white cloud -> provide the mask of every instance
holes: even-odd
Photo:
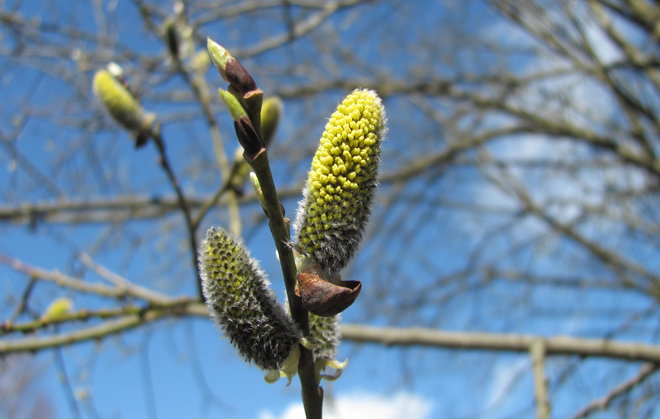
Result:
[[[356,419],[360,418],[395,419],[403,418],[412,419],[421,419],[428,418],[432,409],[432,403],[418,395],[406,392],[399,392],[392,395],[384,394],[373,394],[360,391],[340,395],[333,401],[324,405],[324,419]],[[278,416],[268,410],[260,413],[259,419],[298,419],[304,417],[304,410],[300,403],[290,405]]]

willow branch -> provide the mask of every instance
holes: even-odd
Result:
[[[144,299],[144,300],[156,305],[162,305],[167,303],[171,299],[165,295],[131,282],[94,261],[88,254],[83,252],[78,256],[81,262],[100,276],[106,279],[115,285],[119,289],[126,290],[126,293],[134,297]]]
[[[231,171],[228,158],[227,157],[217,121],[211,109],[211,99],[209,93],[209,88],[203,76],[194,72],[189,71],[181,60],[179,56],[172,56],[175,68],[189,86],[193,93],[194,97],[199,104],[200,108],[208,126],[221,175],[224,185],[229,181]],[[205,204],[197,215],[190,223],[191,229],[195,231],[212,206],[216,204],[219,199],[228,189],[223,185],[213,197]],[[232,227],[232,232],[238,236],[241,224],[240,215],[238,208],[238,199],[233,192],[228,195],[228,206]],[[192,31],[192,27],[186,24],[188,30]]]
[[[545,358],[545,346],[542,340],[536,339],[530,346],[529,350],[532,360],[532,367],[534,379],[534,394],[536,405],[537,419],[549,419],[551,409],[548,394],[547,381],[544,370]]]
[[[179,182],[175,174],[167,156],[163,139],[160,133],[156,130],[157,132],[153,133],[152,137],[160,156],[160,164],[166,174],[177,197],[178,203],[185,220],[190,250],[191,262],[195,272],[199,298],[203,298],[201,279],[197,262],[197,250],[198,246],[196,234],[194,227],[191,211]]]
[[[101,198],[82,201],[60,201],[27,203],[12,207],[0,207],[0,222],[10,222],[16,224],[35,224],[40,222],[77,224],[119,222],[129,220],[150,219],[161,218],[172,212],[180,210],[177,197],[118,196],[110,199]],[[205,214],[216,203],[223,204],[225,198],[224,194],[226,189],[222,187],[212,196],[187,197],[187,201],[190,208],[199,210],[193,225],[198,226],[201,222],[200,215]],[[299,196],[303,185],[296,185],[281,188],[279,192],[279,198],[289,198]],[[239,204],[257,202],[256,193],[247,193],[238,200]]]
[[[32,333],[58,324],[83,321],[87,321],[93,319],[110,319],[133,314],[139,314],[143,309],[137,306],[131,305],[118,308],[93,310],[79,310],[71,313],[58,316],[54,319],[42,318],[35,320],[22,323],[13,323],[13,321],[8,321],[0,325],[0,336],[12,333]]]
[[[170,307],[146,308],[139,313],[127,315],[115,320],[108,321],[101,324],[81,329],[75,331],[48,336],[33,337],[11,340],[0,340],[0,355],[22,352],[31,352],[70,345],[91,340],[97,340],[155,322],[156,320],[173,317],[181,317],[190,315],[203,316],[209,316],[205,305],[194,300],[182,301],[172,300]]]
[[[629,379],[623,382],[614,388],[608,393],[601,398],[593,401],[586,406],[573,416],[572,419],[581,419],[587,417],[593,413],[607,409],[612,402],[617,398],[627,393],[644,381],[660,368],[660,365],[656,363],[647,363],[642,366],[637,374]]]
[[[452,349],[528,353],[534,342],[542,342],[546,356],[567,356],[596,357],[655,363],[660,363],[660,345],[618,341],[606,339],[591,339],[562,336],[547,337],[536,335],[527,335],[503,333],[468,332],[453,332],[424,328],[404,328],[384,327],[355,324],[345,324],[341,326],[342,340],[356,343],[367,343],[393,347],[421,346],[442,349]],[[172,299],[166,306],[147,308],[138,313],[131,313],[116,320],[91,327],[55,336],[0,341],[0,354],[18,352],[30,352],[52,348],[90,340],[95,340],[141,326],[162,318],[209,317],[206,305],[192,298]],[[83,312],[77,312],[64,320],[83,320]]]
[[[26,264],[19,260],[0,253],[0,263],[8,266],[13,270],[25,273],[32,278],[53,282],[59,286],[86,293],[94,294],[100,296],[114,298],[122,298],[130,295],[129,290],[125,288],[110,287],[100,284],[92,284],[56,271],[49,271]]]
[[[301,299],[295,292],[297,271],[290,242],[290,235],[289,220],[285,219],[270,168],[266,149],[262,148],[260,152],[253,156],[245,155],[245,160],[250,164],[258,178],[264,198],[264,209],[269,219],[269,226],[278,254],[286,289],[291,316],[305,336],[309,334],[308,313],[303,307]],[[312,352],[303,346],[299,345],[301,353],[298,371],[302,389],[303,404],[305,409],[306,417],[310,419],[320,419],[322,415],[322,408],[323,392],[316,382]]]
[[[619,359],[635,361],[660,362],[660,345],[652,345],[641,343],[627,343],[605,339],[587,339],[564,336],[547,337],[530,335],[487,333],[453,332],[412,327],[408,328],[378,327],[354,324],[345,324],[341,327],[343,339],[358,343],[373,343],[388,346],[419,346],[451,349],[484,350],[527,353],[535,341],[543,342],[547,356],[553,355],[588,356]]]

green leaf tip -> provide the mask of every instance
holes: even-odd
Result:
[[[259,152],[263,146],[263,142],[252,121],[248,115],[241,101],[236,97],[234,93],[221,89],[217,89],[221,98],[225,103],[231,116],[234,121],[234,126],[238,141],[248,155],[253,156]]]
[[[228,91],[222,89],[218,89],[219,95],[223,101],[226,105],[231,117],[235,121],[239,120],[242,118],[247,117],[247,114],[243,106],[239,100],[235,95]]]
[[[227,82],[226,69],[227,63],[229,59],[233,59],[230,53],[223,47],[219,44],[214,41],[210,38],[207,38],[207,48],[209,56],[211,60],[214,64],[220,73],[223,79]]]

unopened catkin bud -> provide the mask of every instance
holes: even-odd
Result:
[[[155,117],[146,113],[131,93],[106,69],[101,69],[96,72],[93,81],[93,89],[96,95],[113,118],[121,125],[129,131],[136,132],[147,130]]]
[[[224,331],[243,358],[266,370],[277,370],[292,352],[301,338],[299,331],[285,311],[276,301],[263,272],[259,268],[257,262],[249,257],[247,250],[220,228],[210,228],[198,254],[204,296],[213,318]]]
[[[267,148],[273,138],[277,128],[283,107],[282,100],[275,96],[273,97],[269,97],[264,100],[261,109],[261,130],[265,145]]]
[[[377,183],[377,176],[381,142],[386,130],[386,116],[381,100],[376,93],[370,90],[357,89],[347,96],[332,115],[326,126],[315,155],[295,221],[296,239],[294,246],[298,252],[315,260],[322,269],[332,273],[338,272],[348,263],[358,246],[367,222]]]

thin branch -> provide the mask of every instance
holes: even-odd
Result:
[[[4,324],[10,324],[14,322],[21,314],[28,309],[28,301],[32,292],[37,281],[34,277],[31,277],[28,284],[24,290],[19,301],[19,303],[16,308],[12,314]],[[0,327],[0,332],[2,330]]]
[[[307,17],[303,20],[296,22],[284,33],[269,37],[250,47],[240,49],[235,47],[232,51],[233,55],[239,58],[247,56],[254,56],[260,54],[287,44],[296,39],[302,37],[316,29],[335,13],[341,10],[362,4],[373,2],[374,0],[337,0],[333,1],[320,2],[320,10]]]
[[[151,340],[151,333],[144,334],[141,353],[140,362],[142,369],[142,376],[146,395],[145,400],[149,417],[153,419],[157,418],[157,405],[149,358],[149,344]]]
[[[58,371],[59,376],[65,396],[69,404],[73,417],[78,418],[82,418],[79,405],[74,393],[74,391],[70,381],[65,362],[62,352],[62,348],[55,348],[54,355],[55,361]]]
[[[49,336],[33,337],[11,340],[0,341],[0,356],[12,353],[31,352],[70,345],[91,340],[96,340],[143,326],[152,323],[157,320],[172,317],[198,316],[207,318],[208,314],[206,306],[199,302],[191,300],[177,302],[172,300],[172,305],[168,307],[148,308],[137,314],[127,315],[115,320],[105,322],[101,324],[70,332]]]
[[[295,294],[297,271],[290,242],[290,233],[289,220],[285,219],[270,168],[266,149],[262,149],[256,156],[244,155],[246,161],[250,164],[258,178],[264,198],[264,209],[269,219],[269,227],[275,243],[279,258],[286,289],[291,316],[301,330],[304,336],[309,335],[308,313],[302,306],[301,298]],[[311,351],[299,344],[301,354],[298,371],[302,389],[302,395],[305,412],[308,419],[320,419],[322,415],[323,390],[317,385],[313,357]]]
[[[171,299],[170,297],[141,286],[130,281],[111,271],[105,267],[97,263],[86,253],[82,252],[79,256],[79,260],[85,265],[99,275],[112,283],[119,289],[125,290],[128,295],[143,299],[155,305],[167,304]]]
[[[142,308],[130,305],[119,308],[94,310],[80,310],[65,315],[61,315],[54,319],[42,318],[26,322],[16,324],[11,321],[7,321],[0,325],[0,336],[11,333],[32,333],[58,324],[77,321],[85,321],[96,318],[99,319],[109,319],[143,312]]]
[[[189,70],[178,55],[172,56],[174,66],[176,70],[182,77],[189,86],[193,93],[194,98],[198,102],[207,124],[213,143],[215,153],[223,183],[227,184],[231,176],[231,170],[217,121],[211,108],[211,99],[209,93],[209,88],[204,77],[198,73]],[[239,237],[241,222],[237,196],[233,193],[229,193],[227,199],[232,228],[232,232]],[[227,190],[223,185],[203,207],[196,217],[189,222],[189,228],[194,232],[197,228],[209,210]],[[185,30],[193,31],[193,28],[186,22],[181,21],[180,23],[185,26]]]
[[[587,417],[593,413],[607,409],[612,402],[617,398],[629,392],[645,380],[660,368],[660,365],[656,363],[647,363],[642,366],[637,374],[629,379],[623,382],[614,388],[608,393],[602,397],[591,402],[572,417],[572,419],[581,419]]]
[[[87,283],[77,278],[66,275],[57,271],[49,271],[26,264],[19,260],[0,253],[0,263],[8,266],[12,269],[16,271],[22,272],[28,275],[32,278],[49,281],[53,282],[59,286],[69,288],[77,291],[94,294],[105,297],[116,298],[122,298],[128,296],[128,291],[125,289],[109,287],[104,285]]]
[[[174,190],[178,200],[179,206],[184,216],[191,255],[191,263],[194,268],[199,297],[203,299],[203,295],[201,283],[201,279],[197,262],[197,252],[198,246],[197,239],[190,208],[179,182],[175,174],[167,156],[163,139],[159,131],[152,135],[153,141],[157,148],[160,157],[159,162],[166,174]]]
[[[545,374],[544,368],[545,360],[545,346],[542,340],[537,339],[531,344],[529,349],[532,360],[532,367],[534,378],[534,394],[536,405],[537,419],[549,419],[551,408],[548,396],[547,380]]]
[[[525,353],[537,339],[543,343],[547,355],[562,355],[604,357],[634,361],[660,362],[660,345],[652,345],[640,343],[626,343],[618,341],[603,339],[587,339],[564,336],[546,337],[530,335],[487,333],[451,332],[432,329],[416,328],[375,327],[371,326],[354,324],[344,324],[341,329],[344,340],[360,343],[374,343],[390,346],[419,346],[454,349],[504,351]]]
[[[527,353],[534,342],[541,341],[545,348],[546,356],[566,356],[597,357],[660,363],[660,345],[619,341],[606,339],[590,339],[561,336],[550,337],[504,333],[466,332],[451,332],[434,329],[412,327],[408,328],[381,327],[355,324],[345,324],[341,326],[342,340],[358,343],[370,343],[396,347],[419,346],[450,349],[480,350]],[[193,299],[172,300],[169,306],[143,309],[140,313],[123,316],[119,319],[79,330],[59,335],[0,341],[0,355],[22,352],[32,352],[92,340],[96,340],[150,323],[163,318],[208,317],[208,310],[205,304]]]
[[[129,220],[151,219],[162,218],[173,212],[181,210],[177,197],[117,196],[109,199],[101,198],[91,200],[87,199],[78,201],[73,200],[63,201],[26,203],[12,207],[0,207],[0,222],[10,222],[16,224],[32,225],[40,222],[76,224],[118,222]],[[200,215],[205,215],[215,203],[223,204],[225,197],[222,187],[212,196],[187,197],[187,201],[190,208],[200,210],[192,226],[198,227],[201,221]],[[287,187],[281,188],[279,192],[280,198],[287,198],[299,196],[303,185],[294,185]],[[255,193],[247,193],[238,200],[240,204],[256,202],[257,198]]]

